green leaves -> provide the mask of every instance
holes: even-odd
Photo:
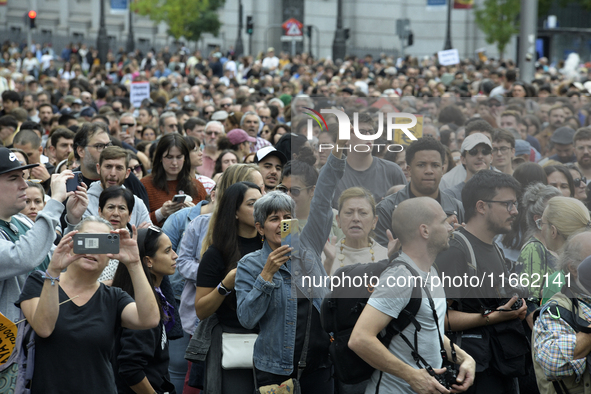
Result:
[[[224,4],[224,0],[135,0],[132,4],[132,9],[142,15],[148,15],[155,23],[166,22],[169,27],[168,33],[176,39],[184,38],[191,41],[198,41],[202,33],[213,33],[216,37],[222,24],[218,19],[217,9]]]
[[[502,59],[505,48],[513,36],[519,32],[519,20],[518,16],[520,11],[520,0],[485,0],[482,6],[476,8],[475,13],[475,19],[478,26],[485,34],[487,43],[491,44],[496,43],[499,52]]]

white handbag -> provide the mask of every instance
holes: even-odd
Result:
[[[222,332],[222,368],[227,369],[253,369],[253,355],[254,345],[259,334],[249,333],[251,334],[229,333]]]

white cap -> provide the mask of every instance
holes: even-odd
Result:
[[[492,149],[492,145],[490,139],[482,133],[474,133],[465,138],[461,146],[461,153],[468,151],[480,144],[485,144]]]

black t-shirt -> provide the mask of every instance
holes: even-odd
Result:
[[[225,263],[221,252],[215,246],[210,246],[204,254],[199,265],[196,282],[197,287],[210,288],[215,288],[225,278],[226,272]],[[219,321],[223,327],[244,330],[238,319],[236,312],[237,304],[235,292],[229,294],[216,312]],[[238,244],[241,256],[259,250],[262,246],[261,237],[257,236],[253,238],[246,238],[238,237]]]
[[[467,312],[481,312],[481,306],[494,307],[498,306],[499,299],[505,297],[503,291],[511,292],[506,283],[502,285],[501,280],[503,274],[507,278],[504,259],[495,246],[482,241],[461,227],[460,232],[467,237],[472,246],[477,264],[477,273],[467,267],[469,261],[471,265],[471,257],[464,241],[456,237],[450,240],[450,248],[438,254],[435,265],[444,286],[447,298],[462,303],[462,311]],[[484,283],[477,285],[475,278],[470,283],[470,277],[476,275],[479,281]],[[458,287],[459,281],[460,276],[463,282]],[[448,281],[447,277],[452,278],[452,282]],[[455,286],[453,281],[456,277]]]
[[[87,303],[80,307],[70,301],[60,305],[58,318],[52,334],[47,338],[36,337],[34,371],[31,393],[50,394],[76,394],[82,392],[89,394],[116,393],[116,388],[110,359],[117,332],[121,326],[121,314],[125,306],[133,302],[132,298],[119,288],[109,287],[101,283],[99,288]],[[15,305],[20,308],[20,302],[40,296],[44,282],[39,272],[33,272],[27,279],[22,293]],[[64,302],[70,298],[60,287],[59,292],[59,301]]]

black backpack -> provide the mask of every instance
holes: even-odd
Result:
[[[321,308],[321,320],[323,328],[331,337],[329,351],[334,367],[334,372],[337,379],[346,384],[357,384],[369,379],[375,370],[348,347],[348,342],[354,327],[367,302],[373,291],[371,286],[366,287],[342,285],[333,289],[323,300]],[[412,292],[410,300],[397,319],[393,319],[386,328],[385,333],[381,333],[378,337],[384,346],[388,347],[392,339],[401,332],[412,322],[419,331],[421,327],[415,317],[421,305],[422,292],[420,287],[415,287]],[[353,278],[364,278],[379,277],[388,268],[403,264],[415,278],[420,276],[410,265],[399,259],[392,260],[382,260],[375,263],[365,264],[360,263],[340,268],[332,275],[341,278],[344,283],[349,277],[354,285]]]

